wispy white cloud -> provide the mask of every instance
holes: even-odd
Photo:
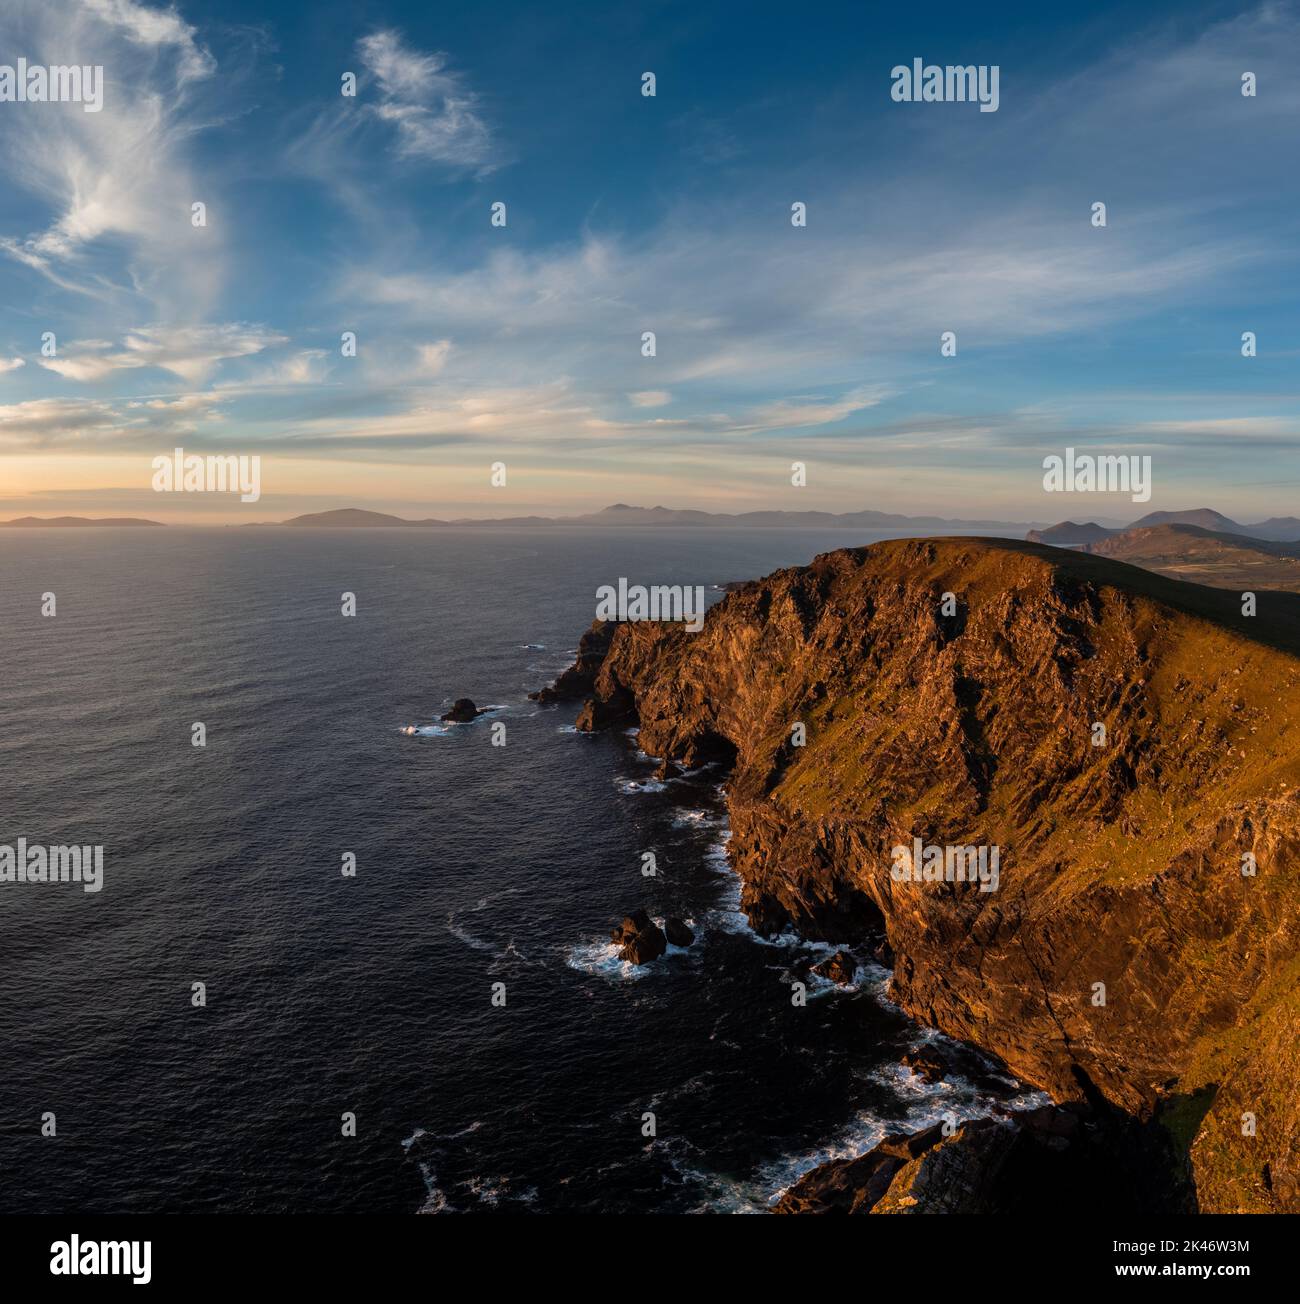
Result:
[[[103,300],[145,298],[169,316],[198,315],[213,301],[223,277],[222,240],[218,231],[191,226],[191,203],[214,200],[210,176],[201,185],[190,160],[190,143],[200,121],[194,117],[191,90],[212,78],[216,63],[177,11],[128,0],[85,0],[54,4],[39,0],[7,0],[0,12],[0,48],[20,48],[33,62],[101,64],[105,71],[103,111],[88,115],[74,105],[42,105],[37,112],[9,111],[0,140],[0,154],[10,181],[49,206],[49,225],[34,231],[0,231],[0,251],[61,287]]]
[[[382,29],[367,36],[358,44],[362,61],[378,89],[378,102],[366,107],[397,132],[397,153],[402,157],[459,166],[482,168],[492,161],[493,137],[482,115],[479,96],[469,88],[463,74],[450,69],[448,55],[438,52],[424,53],[405,44],[397,32]]]
[[[789,429],[818,426],[837,422],[852,414],[875,406],[897,393],[886,385],[858,387],[837,398],[810,396],[784,399],[762,406],[751,413],[743,424],[758,429]]]
[[[297,387],[319,385],[325,382],[329,373],[329,355],[325,349],[313,348],[292,351],[244,375],[219,382],[214,388],[225,396],[235,392],[253,392],[261,390],[286,389],[291,390]],[[286,342],[284,336],[268,335],[265,342],[266,348]],[[246,353],[237,356],[250,356]]]
[[[0,406],[0,449],[10,453],[61,451],[98,452],[154,447],[191,434],[216,418],[215,399],[212,395],[190,395],[169,399],[121,402],[78,399],[37,399]]]
[[[40,366],[67,379],[83,382],[99,381],[120,372],[156,366],[196,385],[207,380],[223,360],[249,357],[269,347],[286,342],[287,337],[261,326],[237,323],[188,327],[157,325],[132,329],[116,349],[107,341],[89,340],[69,343],[58,356],[40,359]]]
[[[81,0],[82,6],[102,20],[105,24],[118,29],[131,44],[153,51],[171,49],[178,55],[177,80],[182,83],[211,75],[216,66],[212,56],[197,42],[195,29],[185,22],[173,8],[160,9],[132,0]]]

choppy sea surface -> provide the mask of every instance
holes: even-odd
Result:
[[[806,1009],[790,1003],[797,964],[834,948],[753,935],[737,908],[740,886],[726,865],[725,775],[712,770],[658,784],[634,734],[577,735],[574,706],[539,707],[525,696],[568,665],[604,583],[720,584],[888,536],[880,531],[167,529],[0,531],[0,845],[101,844],[105,885],[93,895],[74,885],[0,883],[0,1210],[7,1212],[758,1211],[815,1162],[868,1149],[884,1133],[1031,1097],[992,1067],[958,1054],[945,1081],[928,1084],[897,1063],[906,1049],[947,1045],[887,1003],[887,971],[864,963],[850,989],[814,982]],[[620,963],[606,937],[623,912],[639,906],[690,921],[697,941],[640,970]],[[437,722],[454,697],[495,708],[469,725]],[[642,877],[643,851],[655,851],[659,875]],[[340,616],[342,593],[356,594],[357,616]],[[191,746],[193,723],[206,725],[207,747]],[[56,594],[57,616],[41,617],[44,593]],[[492,723],[505,723],[505,746],[492,746]],[[356,877],[341,874],[345,852],[356,856]]]

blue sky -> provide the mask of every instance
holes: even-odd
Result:
[[[865,508],[970,516],[1131,518],[1150,508],[1213,505],[1245,521],[1293,511],[1297,483],[1300,14],[1295,5],[1051,6],[521,5],[146,3],[142,0],[7,0],[0,17],[0,63],[103,63],[105,107],[0,103],[0,513],[136,513],[162,519],[267,519],[341,504],[454,516],[583,511],[617,500],[715,508]],[[149,490],[151,457],[174,447],[262,455],[262,502],[160,499]],[[1042,458],[1065,449],[1152,455],[1153,501],[1043,494]],[[1000,106],[894,103],[889,70],[913,59],[1000,67]],[[358,357],[340,356],[341,332],[357,332]],[[1259,357],[1240,356],[1244,330],[1257,332]],[[941,332],[957,333],[957,357],[940,357]],[[793,460],[807,462],[807,487],[790,486]],[[807,227],[791,227],[793,201],[807,203]],[[207,204],[207,227],[191,226],[192,202]],[[43,332],[56,333],[58,356],[41,357]],[[1240,95],[1244,71],[1258,75],[1258,95]],[[338,93],[347,71],[359,79],[355,99]],[[640,355],[645,330],[656,332],[657,356]],[[488,221],[496,201],[508,205],[504,229]],[[1107,204],[1107,227],[1090,225],[1096,201]],[[504,488],[488,482],[496,461],[508,466]],[[642,72],[655,72],[657,95],[641,95]]]

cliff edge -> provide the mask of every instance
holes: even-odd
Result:
[[[1011,540],[926,538],[833,552],[737,589],[709,611],[703,631],[646,622],[597,627],[569,687],[592,691],[579,725],[639,723],[644,751],[690,764],[713,758],[729,763],[730,852],[752,923],[846,941],[882,923],[897,959],[891,996],[919,1020],[996,1053],[1016,1075],[1070,1101],[1160,1125],[1172,1140],[1201,1210],[1300,1211],[1300,1070],[1297,932],[1300,917],[1300,596],[1261,592],[1256,616],[1243,616],[1240,595],[1169,580],[1107,559]],[[896,847],[996,847],[999,869],[995,891],[965,881],[900,881]]]

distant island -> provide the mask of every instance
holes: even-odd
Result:
[[[140,518],[94,518],[74,516],[65,516],[46,518],[28,516],[12,520],[0,522],[0,528],[69,528],[92,527],[162,527],[163,523]]]
[[[1164,564],[1176,564],[1178,551],[1191,547],[1205,560],[1207,533],[1215,537],[1226,551],[1237,550],[1242,566],[1290,556],[1263,548],[1259,556],[1247,557],[1244,551],[1253,543],[1300,544],[1300,517],[1274,517],[1252,524],[1241,524],[1210,508],[1149,513],[1126,527],[1068,520],[1052,526],[1003,520],[914,516],[870,510],[845,512],[770,510],[730,513],[616,503],[597,512],[555,517],[536,515],[489,518],[406,518],[387,513],[349,507],[304,514],[282,521],[251,521],[241,528],[414,529],[461,527],[700,527],[722,529],[865,529],[911,531],[919,535],[935,532],[1000,533],[1062,548],[1091,551],[1145,566],[1148,555]],[[164,523],[141,518],[43,517],[28,516],[0,523],[5,528],[162,527]]]
[[[302,515],[281,523],[286,526],[325,528],[404,528],[450,526],[493,526],[585,525],[600,526],[698,526],[720,528],[874,528],[1011,530],[1019,533],[1029,528],[1026,523],[1001,520],[948,519],[936,516],[911,516],[867,510],[844,513],[772,510],[729,514],[656,506],[647,508],[618,503],[597,512],[566,517],[526,516],[497,518],[411,519],[361,509],[347,508]]]
[[[650,508],[616,504],[597,512],[561,517],[533,515],[493,518],[430,518],[410,519],[366,509],[344,508],[304,514],[282,521],[250,521],[242,528],[378,528],[586,526],[700,526],[720,528],[831,528],[908,529],[919,531],[972,529],[981,531],[1004,530],[1019,535],[1035,523],[994,520],[949,519],[936,516],[911,516],[867,510],[846,513],[771,510],[732,514],[657,506]],[[0,527],[13,528],[119,526],[161,526],[165,523],[138,518],[40,517],[28,516],[0,523]]]

